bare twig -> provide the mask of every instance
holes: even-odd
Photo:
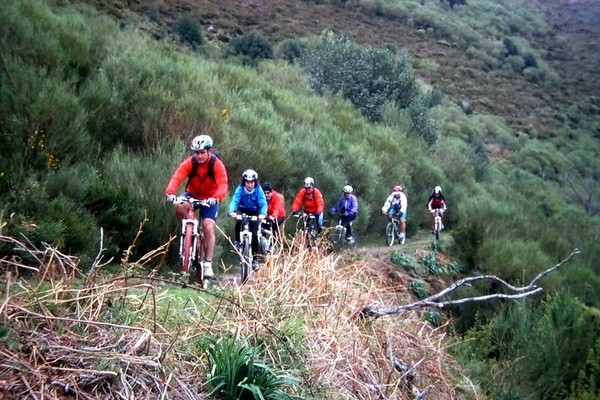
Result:
[[[397,314],[421,308],[428,307],[445,308],[456,305],[461,304],[486,301],[497,299],[517,299],[527,297],[544,290],[536,285],[542,278],[566,264],[571,258],[581,253],[578,249],[574,249],[570,255],[560,262],[551,268],[545,270],[536,276],[527,286],[517,287],[510,284],[495,275],[487,275],[464,278],[456,282],[449,287],[435,294],[424,299],[406,305],[386,307],[379,307],[375,302],[364,306],[356,315],[361,318],[368,317],[377,317],[386,315]],[[482,296],[464,298],[456,300],[440,301],[441,298],[453,292],[459,288],[483,280],[494,281],[500,283],[517,294],[506,294],[498,293]]]

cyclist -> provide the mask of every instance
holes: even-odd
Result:
[[[249,169],[243,172],[241,182],[235,190],[229,208],[228,215],[233,218],[237,218],[237,215],[242,213],[251,216],[258,216],[258,220],[254,221],[250,221],[250,227],[252,234],[252,253],[256,256],[259,252],[258,231],[260,223],[264,219],[267,214],[267,201],[263,190],[258,183],[258,175],[256,171]],[[235,238],[239,241],[242,221],[237,219],[235,227]],[[255,270],[258,266],[258,258],[253,258],[252,267]]]
[[[346,242],[350,244],[354,243],[354,239],[352,235],[352,221],[356,219],[358,211],[358,202],[356,197],[353,193],[353,188],[349,185],[345,185],[343,188],[343,194],[329,211],[332,216],[339,212],[341,222],[346,228]]]
[[[213,277],[212,260],[216,240],[215,235],[215,225],[219,210],[219,203],[225,198],[228,188],[228,177],[226,169],[223,163],[216,155],[212,154],[213,140],[209,135],[203,134],[197,136],[192,139],[190,147],[192,155],[181,162],[171,177],[167,187],[164,192],[167,200],[173,202],[176,198],[176,193],[184,180],[188,178],[183,196],[188,198],[192,197],[201,200],[208,200],[209,206],[202,206],[199,210],[205,238],[204,243],[205,260],[201,260],[201,264],[199,267],[203,268],[204,276],[208,278]],[[186,217],[189,209],[193,205],[189,203],[175,204],[176,215],[179,223]]]
[[[442,192],[442,188],[439,186],[435,186],[433,193],[429,197],[427,205],[428,209],[430,213],[430,217],[431,233],[434,234],[435,232],[434,228],[435,214],[435,210],[439,208],[441,215],[442,219],[445,212],[447,208],[447,202]]]
[[[285,201],[283,195],[277,191],[273,190],[271,183],[267,182],[262,184],[262,188],[265,194],[268,204],[267,219],[271,226],[274,235],[276,238],[279,234],[279,227],[283,222],[286,216],[285,205]]]
[[[323,222],[324,200],[321,191],[315,187],[315,183],[313,177],[306,177],[304,180],[304,185],[298,192],[292,204],[291,210],[293,215],[298,215],[302,208],[306,214],[314,214],[316,218],[318,230],[320,233]]]
[[[407,212],[407,208],[408,204],[407,197],[403,191],[403,188],[399,185],[395,185],[393,189],[392,193],[388,196],[381,210],[381,214],[386,215],[390,221],[393,217],[396,213],[399,217],[400,223],[400,240],[403,245],[405,241],[405,236]]]

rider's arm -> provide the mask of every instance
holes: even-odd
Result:
[[[293,201],[291,208],[292,212],[299,212],[303,205],[303,200],[305,193],[305,189],[303,188],[298,191],[298,192],[294,200]]]
[[[234,213],[238,210],[242,192],[244,188],[240,185],[238,185],[235,190],[230,203],[229,208],[228,214]]]
[[[267,216],[268,208],[266,197],[262,188],[260,186],[257,188],[258,192],[258,197],[259,215],[263,216]]]
[[[400,212],[404,214],[406,213],[408,203],[407,198],[407,197],[402,191],[401,194],[401,203]]]
[[[188,177],[191,172],[192,166],[192,158],[190,157],[180,163],[178,167],[171,177],[164,194],[167,195],[177,194],[180,187],[184,180]]]
[[[353,200],[351,200],[352,206],[350,212],[357,214],[358,212],[358,202],[356,196],[353,195],[352,194],[350,198]]]
[[[391,205],[391,201],[393,197],[393,195],[390,195],[385,201],[383,207],[382,205],[381,212],[383,213],[387,213]]]
[[[286,216],[285,205],[284,199],[282,195],[278,193],[274,193],[269,204],[269,215],[275,218],[282,218]]]
[[[217,185],[217,189],[212,197],[215,197],[221,203],[226,196],[228,189],[228,177],[226,169],[222,161],[217,158],[214,165],[214,173],[215,181]]]
[[[316,188],[314,188],[315,195],[315,199],[317,204],[317,213],[323,213],[324,209],[324,201],[322,193]]]

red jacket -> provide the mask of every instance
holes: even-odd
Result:
[[[308,192],[304,187],[300,189],[295,198],[292,205],[292,212],[297,212],[304,208],[304,212],[313,214],[318,213],[322,213],[324,209],[324,200],[320,190],[313,186],[312,192]]]
[[[228,176],[224,165],[221,160],[217,157],[214,166],[214,179],[208,175],[208,167],[210,156],[207,161],[198,165],[196,173],[191,179],[185,190],[190,193],[193,197],[201,200],[213,197],[220,202],[226,197],[228,189]],[[165,195],[173,194],[177,194],[180,186],[188,177],[192,170],[192,155],[181,163],[173,174],[165,191]]]
[[[268,209],[267,216],[273,217],[274,219],[283,218],[286,216],[285,206],[284,199],[283,195],[273,190],[271,199],[268,202]]]

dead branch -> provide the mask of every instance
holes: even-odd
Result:
[[[542,278],[558,269],[567,263],[574,256],[580,254],[579,249],[574,249],[570,255],[554,266],[539,273],[527,286],[519,287],[514,286],[494,275],[486,275],[464,278],[456,282],[449,287],[425,299],[401,306],[379,307],[377,303],[370,303],[357,312],[357,317],[361,318],[372,317],[378,317],[393,314],[398,314],[417,309],[427,307],[433,307],[441,309],[460,304],[493,300],[498,299],[517,299],[527,297],[543,291],[543,287],[538,287],[537,284]],[[462,286],[469,286],[474,282],[483,280],[494,281],[499,283],[515,293],[511,294],[496,293],[489,295],[465,298],[455,300],[441,301],[441,298],[455,291]]]

